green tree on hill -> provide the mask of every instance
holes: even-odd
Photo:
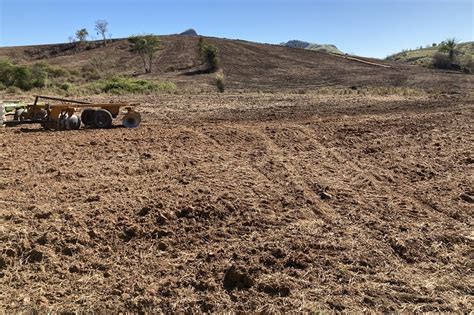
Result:
[[[151,34],[147,35],[133,36],[128,39],[132,46],[131,51],[136,54],[140,56],[144,65],[145,73],[151,73],[152,69],[152,64],[153,58],[158,49],[160,42],[159,37]]]
[[[219,66],[218,52],[218,48],[215,46],[211,44],[204,43],[204,42],[201,36],[198,43],[199,52],[203,61],[206,65],[209,72],[213,72],[217,70]]]
[[[438,49],[439,52],[448,53],[449,59],[452,64],[454,61],[455,54],[457,53],[457,41],[455,38],[451,38],[446,40],[441,43]]]
[[[87,29],[84,28],[77,31],[76,31],[75,35],[79,42],[84,42],[89,34],[87,30]]]

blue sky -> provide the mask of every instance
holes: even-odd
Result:
[[[107,19],[112,37],[124,37],[134,34],[148,33],[163,34],[177,33],[192,27],[203,35],[247,40],[259,42],[278,43],[292,39],[298,39],[319,43],[333,43],[345,52],[366,56],[383,57],[406,48],[413,48],[454,37],[462,41],[473,41],[473,0],[321,0],[229,0],[177,0],[173,1],[131,0],[0,0],[0,46],[9,46],[64,42],[80,28],[86,27],[94,36],[94,21],[101,19]]]

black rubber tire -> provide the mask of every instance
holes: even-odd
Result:
[[[80,118],[81,118],[82,123],[86,126],[91,126],[95,124],[95,118],[96,110],[92,109],[86,109],[84,110],[83,110]]]
[[[108,110],[102,109],[100,109],[95,112],[94,126],[100,129],[104,129],[112,127],[112,121],[113,119],[111,114]]]

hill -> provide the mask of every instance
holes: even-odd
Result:
[[[343,54],[343,52],[338,49],[335,45],[329,44],[321,44],[311,43],[303,41],[297,40],[291,40],[289,41],[281,44],[281,45],[292,48],[297,48],[306,49],[324,52],[339,54]]]
[[[198,34],[194,29],[190,28],[191,29],[188,29],[178,35],[193,36],[198,36]]]
[[[404,63],[351,56],[342,56],[305,49],[293,49],[288,47],[255,43],[246,41],[204,37],[205,41],[218,47],[219,53],[220,65],[226,77],[226,90],[265,91],[302,90],[326,87],[365,87],[369,86],[404,87],[419,89],[457,91],[463,90],[469,82],[468,76],[461,76],[453,72],[439,71],[410,66]],[[0,59],[6,58],[20,64],[31,64],[42,62],[65,69],[70,73],[69,80],[78,84],[113,75],[117,75],[147,79],[173,81],[179,88],[192,89],[214,89],[215,75],[201,72],[204,66],[199,54],[198,43],[200,37],[171,35],[161,37],[161,46],[153,64],[154,72],[144,75],[140,58],[132,53],[127,39],[114,39],[104,47],[100,42],[70,43],[0,48]]]
[[[425,66],[429,66],[432,62],[432,58],[438,51],[439,45],[434,46],[422,48],[421,49],[407,50],[388,56],[386,60],[405,62],[417,65]],[[474,42],[464,42],[457,45],[458,52],[457,59],[462,62],[463,62],[467,59],[473,60],[474,56]]]

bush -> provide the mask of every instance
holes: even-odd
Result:
[[[71,88],[72,87],[71,84],[67,83],[64,83],[60,85],[60,89],[65,91],[69,91]]]
[[[36,63],[32,65],[17,65],[13,64],[7,60],[0,60],[0,82],[6,87],[16,87],[26,91],[35,88],[42,88],[47,86],[53,79],[67,75],[67,71],[61,68],[53,67],[43,62]]]
[[[217,74],[216,75],[216,85],[218,89],[219,92],[223,93],[225,90],[225,77],[223,73],[221,72]]]
[[[96,67],[90,63],[83,66],[81,67],[82,77],[88,81],[93,81],[98,80],[102,78],[97,67]]]
[[[201,39],[198,44],[199,48],[201,57],[203,61],[207,66],[207,69],[211,72],[215,71],[217,70],[219,65],[218,54],[218,48],[215,46],[211,44],[205,44]]]
[[[12,86],[8,86],[10,87],[6,88],[5,93],[10,94],[17,94],[21,93],[21,89],[17,88],[19,87]]]
[[[125,94],[129,93],[136,94],[159,92],[174,92],[177,88],[175,84],[171,82],[159,82],[147,80],[140,80],[121,77],[113,77],[113,78],[101,80],[92,84],[90,87],[90,89],[97,93],[98,92],[108,93],[115,94]]]
[[[432,67],[439,69],[451,69],[451,61],[448,55],[441,53],[436,53],[432,58]]]
[[[70,70],[69,71],[70,75],[73,76],[79,76],[80,74],[80,72],[78,70],[74,69]]]
[[[461,60],[461,65],[463,72],[468,73],[473,73],[474,71],[474,61],[472,56],[469,55],[464,57]]]

